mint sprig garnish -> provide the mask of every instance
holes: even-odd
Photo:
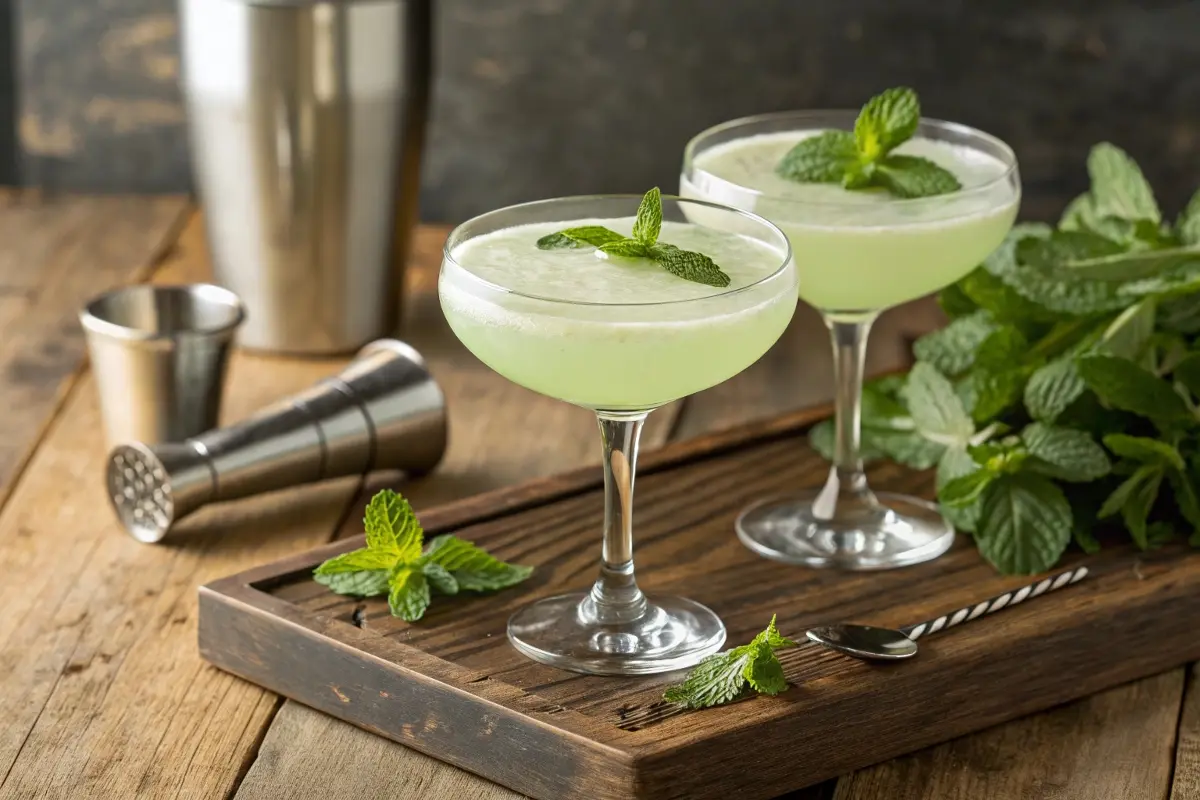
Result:
[[[1004,243],[976,270],[942,292],[939,299],[951,324],[918,340],[913,349],[918,362],[908,374],[866,384],[862,399],[862,441],[864,458],[890,458],[916,468],[937,467],[936,490],[943,511],[959,529],[972,532],[982,555],[1004,573],[1040,572],[1052,568],[1073,540],[1088,553],[1100,549],[1105,530],[1147,549],[1181,537],[1200,547],[1200,191],[1170,224],[1137,164],[1116,146],[1097,144],[1088,160],[1091,188],[1069,204],[1056,227],[1033,222],[1016,225]],[[813,446],[829,456],[833,447],[832,423],[821,423],[810,433]]]
[[[387,595],[392,615],[410,622],[418,621],[431,603],[433,594],[454,595],[462,591],[493,591],[520,583],[532,573],[534,568],[500,561],[472,543],[449,534],[437,536],[423,547],[424,531],[409,503],[393,490],[383,490],[374,496],[367,507],[364,522],[367,546],[329,559],[316,568],[313,579],[339,594],[362,596]]]
[[[749,644],[709,656],[692,669],[681,684],[668,688],[663,696],[664,700],[695,710],[723,704],[755,693],[776,695],[788,688],[781,664],[775,654],[778,650],[797,646],[796,642],[781,636],[776,627],[776,619],[774,615],[767,628],[756,636]]]
[[[658,241],[662,225],[662,207],[660,190],[656,187],[646,193],[639,205],[631,237],[626,237],[602,226],[585,226],[565,229],[542,237],[536,243],[538,248],[544,250],[593,247],[609,255],[633,259],[646,259],[654,262],[670,273],[686,280],[720,288],[728,286],[731,280],[710,257]]]
[[[917,95],[912,89],[901,87],[887,90],[869,100],[858,115],[853,132],[832,130],[803,139],[790,150],[776,167],[776,173],[782,177],[799,182],[840,183],[847,189],[883,188],[899,198],[919,198],[948,193],[962,189],[961,184],[952,173],[927,159],[910,155],[892,154],[893,150],[915,134],[920,118],[920,107]]]

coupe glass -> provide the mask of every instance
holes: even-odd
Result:
[[[508,638],[519,651],[536,661],[583,673],[626,675],[656,673],[690,666],[722,647],[726,631],[716,613],[687,598],[642,594],[634,575],[632,509],[638,438],[650,410],[728,379],[760,358],[785,330],[797,303],[796,273],[787,239],[776,226],[756,215],[702,201],[662,197],[664,223],[684,222],[717,232],[769,261],[770,269],[749,285],[715,288],[679,281],[681,299],[647,303],[624,297],[618,304],[560,296],[566,292],[550,283],[519,291],[474,273],[469,265],[489,256],[489,242],[477,243],[483,254],[462,255],[463,244],[487,234],[519,226],[551,223],[564,229],[584,219],[599,219],[629,228],[642,198],[633,196],[596,196],[553,199],[505,208],[468,221],[450,233],[438,284],[443,311],[459,339],[481,360],[503,376],[534,391],[590,409],[597,415],[602,442],[605,503],[599,577],[588,591],[546,598],[518,611],[508,622]],[[517,269],[521,259],[508,248],[494,256]],[[536,234],[530,233],[529,249],[534,253]],[[664,228],[663,241],[670,241],[670,228]]]
[[[685,148],[680,194],[715,201],[763,215],[780,226],[790,239],[800,278],[800,297],[819,311],[832,335],[836,408],[834,461],[825,486],[782,498],[766,499],[745,510],[735,523],[743,544],[766,558],[810,566],[862,570],[898,567],[933,559],[951,547],[955,531],[935,505],[917,497],[870,491],[860,456],[860,409],[864,355],[870,327],[881,311],[948,286],[973,269],[1002,242],[1016,215],[1021,190],[1015,156],[1005,143],[985,133],[956,123],[922,119],[916,136],[952,145],[959,158],[995,166],[995,175],[952,194],[912,199],[865,197],[827,185],[791,184],[765,170],[760,179],[729,180],[714,163],[722,145],[746,138],[819,130],[853,130],[856,111],[814,111],[778,113],[730,121],[699,134]]]

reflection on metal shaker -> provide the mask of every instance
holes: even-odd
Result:
[[[189,120],[193,173],[203,203],[216,281],[236,292],[247,306],[247,318],[237,341],[247,348],[289,353],[334,353],[350,351],[397,328],[409,236],[416,219],[420,160],[427,114],[431,64],[431,0],[179,0],[182,21],[183,85]]]

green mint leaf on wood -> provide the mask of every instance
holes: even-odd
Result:
[[[673,245],[665,244],[657,244],[650,248],[649,256],[667,271],[676,276],[694,282],[720,288],[728,287],[732,279],[710,258],[700,253],[683,250]]]
[[[533,567],[504,563],[472,543],[448,534],[436,537],[422,550],[423,530],[409,503],[395,491],[385,490],[372,497],[364,518],[367,546],[329,559],[314,569],[313,579],[336,593],[359,596],[387,595],[392,614],[410,622],[420,620],[431,601],[432,590],[448,596],[466,591],[493,591],[511,586],[529,577]]]
[[[1162,424],[1173,425],[1193,423],[1195,418],[1181,396],[1166,382],[1128,359],[1100,354],[1091,354],[1079,358],[1077,364],[1083,382],[1104,402],[1112,407],[1148,418]]]
[[[938,501],[947,506],[960,509],[975,504],[979,499],[983,492],[999,475],[988,469],[979,469],[965,475],[952,479],[938,490]]]
[[[1184,459],[1175,446],[1159,439],[1122,434],[1109,434],[1103,438],[1105,446],[1116,455],[1146,464],[1155,464],[1173,468],[1181,471],[1186,469]]]
[[[1031,376],[1024,390],[1024,404],[1029,414],[1033,419],[1048,423],[1054,422],[1067,408],[1087,390],[1087,386],[1080,375],[1074,355],[1068,355],[1040,367]]]
[[[389,578],[389,607],[392,615],[409,622],[416,622],[423,616],[431,601],[430,584],[423,572],[410,566],[399,566]]]
[[[946,375],[955,376],[964,372],[974,364],[977,349],[998,328],[989,312],[978,310],[955,319],[947,326],[922,336],[914,343],[913,352],[916,359],[929,363]]]
[[[367,550],[394,556],[395,561],[404,562],[413,560],[420,556],[423,539],[423,530],[413,510],[407,500],[393,490],[383,490],[375,495],[367,505],[364,520]]]
[[[1000,571],[1009,574],[1032,574],[1048,570],[1058,561],[1072,537],[1072,514],[1070,506],[1062,490],[1045,477],[1023,473],[1001,476],[987,486],[983,493],[979,525],[975,537],[981,554]]]
[[[900,87],[886,90],[868,101],[859,113],[852,133],[838,130],[828,131],[802,139],[780,161],[774,171],[783,178],[800,182],[839,183],[848,190],[883,188],[899,198],[927,197],[956,191],[962,188],[957,178],[950,172],[930,160],[910,155],[892,154],[893,150],[913,136],[919,124],[920,108],[918,97],[912,89]]]
[[[904,155],[891,155],[885,157],[876,164],[872,176],[873,182],[885,188],[896,197],[907,199],[926,197],[951,193],[959,190],[963,187],[954,174],[930,160],[920,157]]]
[[[639,206],[632,232],[632,238],[640,242],[648,248],[656,242],[660,234],[662,222],[662,210],[660,189],[654,187],[646,193]]]
[[[1161,213],[1154,197],[1152,189],[1135,161],[1117,146],[1107,142],[1094,145],[1089,155],[1087,165],[1091,183],[1091,195],[1094,201],[1096,214],[1101,217],[1115,217],[1128,220],[1146,219],[1156,223],[1161,220]]]
[[[857,117],[854,129],[854,137],[857,151],[862,160],[868,162],[877,160],[910,138],[915,134],[920,118],[920,106],[916,93],[908,87],[899,87],[886,90],[870,99],[864,106]]]
[[[1161,465],[1147,464],[1139,468],[1115,489],[1103,505],[1098,515],[1102,519],[1119,514],[1134,542],[1143,550],[1150,547],[1148,532],[1148,518],[1151,510],[1157,500],[1164,477],[1164,469]]]
[[[778,650],[796,646],[795,642],[779,634],[774,615],[766,630],[757,635],[749,644],[707,657],[688,673],[683,683],[668,688],[663,695],[664,700],[693,709],[700,709],[724,704],[756,693],[774,695],[786,690],[787,685],[780,662],[775,654]]]
[[[538,248],[545,250],[569,248],[600,247],[606,244],[623,240],[624,236],[602,226],[581,226],[550,234],[541,238],[537,242]]]
[[[781,177],[799,182],[840,183],[847,172],[858,164],[858,155],[854,135],[848,131],[832,130],[802,139],[784,157],[775,168],[775,172]]]
[[[496,558],[471,542],[449,534],[436,537],[431,541],[424,557],[425,561],[442,567],[455,577],[459,589],[470,591],[490,591],[505,588],[524,581],[533,571],[532,567],[507,563]]]

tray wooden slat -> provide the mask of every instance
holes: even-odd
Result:
[[[505,621],[514,610],[540,597],[589,586],[597,567],[601,489],[598,470],[585,470],[474,498],[421,514],[430,533],[454,531],[505,558],[539,567],[527,584],[486,598],[439,598],[421,622],[412,626],[389,616],[384,599],[359,600],[332,595],[309,578],[311,568],[329,556],[361,545],[361,539],[346,540],[201,587],[200,652],[216,665],[299,701],[538,798],[673,798],[768,797],[1199,658],[1200,555],[1173,548],[1146,554],[1115,546],[1094,557],[1070,556],[1069,563],[1089,563],[1093,576],[1068,590],[923,642],[920,657],[897,665],[872,666],[806,645],[784,654],[785,671],[795,687],[778,698],[750,700],[718,709],[684,713],[659,701],[663,687],[680,675],[625,679],[575,675],[521,658],[505,639]],[[711,606],[726,622],[732,644],[746,641],[775,613],[784,632],[799,638],[808,625],[840,619],[899,626],[1000,593],[1025,581],[994,574],[965,537],[942,559],[898,571],[855,573],[802,569],[762,560],[743,548],[732,532],[733,518],[753,498],[820,483],[827,467],[803,442],[803,431],[826,411],[819,408],[666,448],[644,459],[637,486],[635,530],[639,579],[645,590],[686,594]],[[872,471],[873,486],[928,493],[929,476],[882,464]]]

